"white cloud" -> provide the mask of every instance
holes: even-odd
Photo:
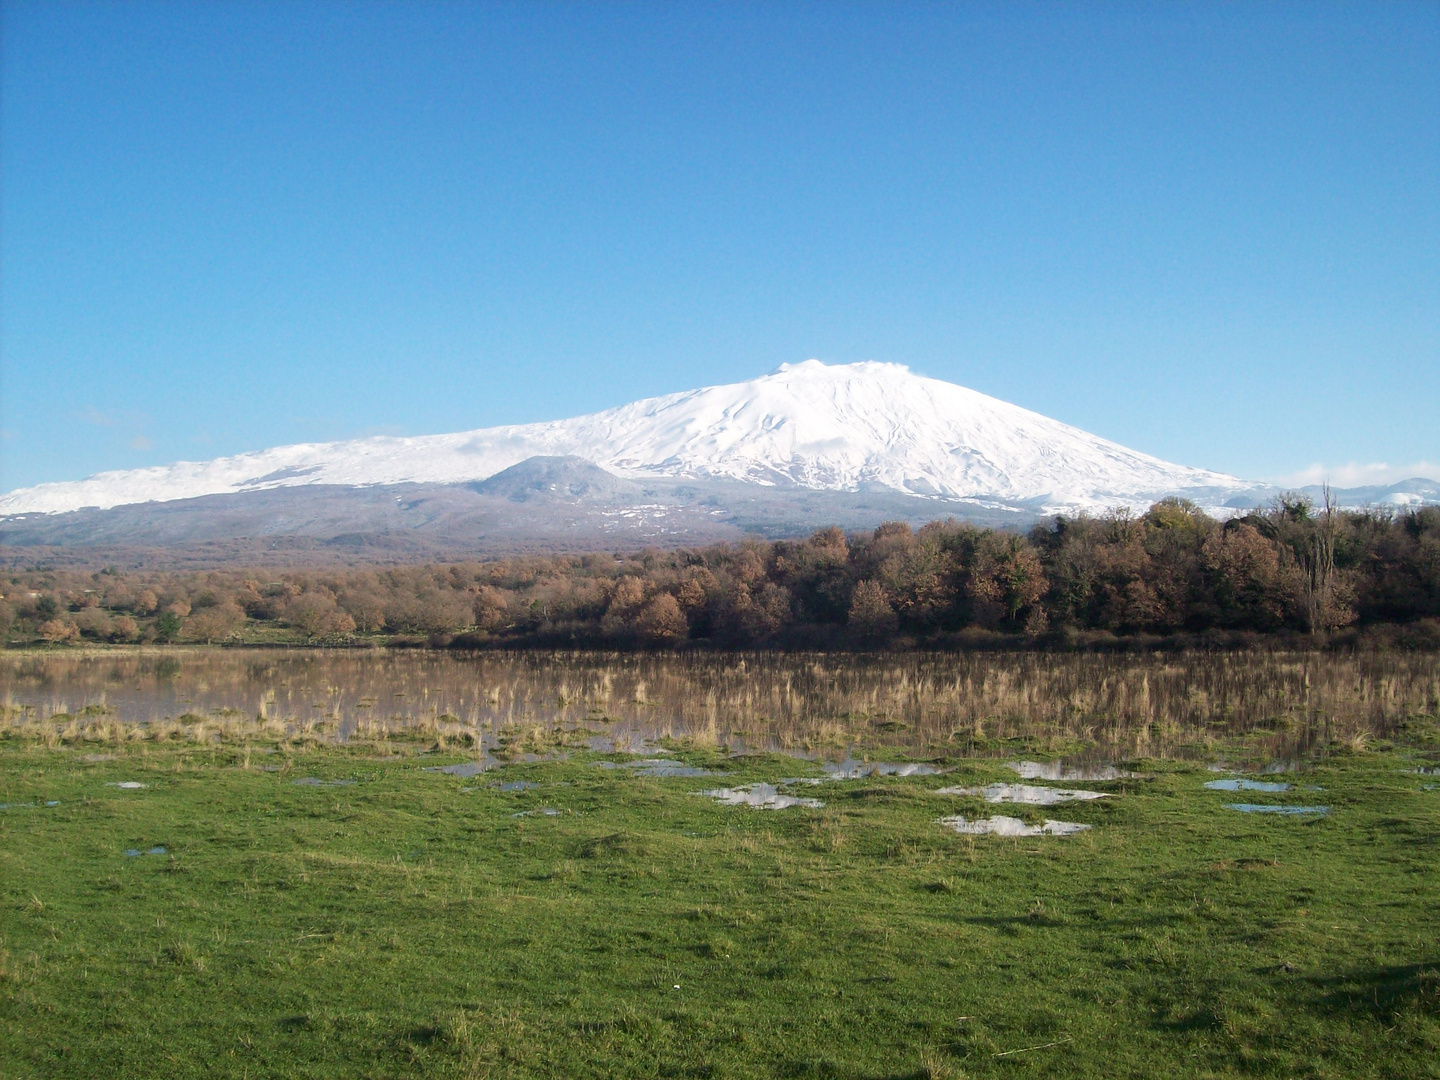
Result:
[[[1440,464],[1422,461],[1411,464],[1394,466],[1383,463],[1361,464],[1357,463],[1335,466],[1314,465],[1290,474],[1274,478],[1271,482],[1279,486],[1299,487],[1329,482],[1333,487],[1342,488],[1388,484],[1415,477],[1420,477],[1440,481]]]

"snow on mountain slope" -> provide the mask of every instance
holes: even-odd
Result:
[[[829,490],[889,489],[923,496],[1026,504],[1041,513],[1067,508],[1140,505],[1166,494],[1187,494],[1211,506],[1253,486],[1232,476],[1170,464],[1051,419],[954,384],[915,375],[901,365],[871,362],[829,366],[812,359],[750,381],[668,395],[573,419],[441,435],[294,445],[202,462],[98,474],[84,481],[45,484],[0,495],[0,514],[47,513],[309,484],[461,483],[482,480],[533,456],[575,455],[625,477],[711,478]]]

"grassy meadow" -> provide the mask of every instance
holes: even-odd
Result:
[[[1435,706],[1423,696],[1381,733],[1308,740],[1302,771],[1258,779],[1291,783],[1288,792],[1208,791],[1206,761],[1263,757],[1281,721],[1247,735],[1210,735],[1189,759],[1131,754],[1128,778],[1054,783],[1112,796],[1048,807],[991,804],[936,789],[1018,779],[1004,762],[1084,749],[1078,734],[1019,735],[967,725],[967,741],[868,753],[933,761],[944,773],[825,781],[788,788],[825,806],[764,810],[718,804],[701,790],[821,774],[821,762],[771,750],[736,754],[710,736],[658,738],[670,757],[718,776],[647,776],[624,754],[576,741],[574,724],[550,730],[563,755],[530,759],[496,727],[479,738],[500,760],[475,776],[434,771],[478,756],[447,724],[348,735],[260,717],[160,722],[124,731],[71,694],[71,714],[15,713],[0,753],[0,1077],[445,1077],[1426,1077],[1440,1075],[1440,778]],[[937,821],[954,814],[1091,824],[1076,836],[961,836]],[[1325,815],[1246,814],[1226,807],[1234,802],[1329,806]],[[893,735],[904,723],[880,720],[871,730]]]

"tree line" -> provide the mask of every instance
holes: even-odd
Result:
[[[1440,647],[1440,509],[1344,511],[1287,494],[1246,515],[1219,522],[1185,500],[1165,499],[1145,511],[1057,518],[1024,534],[943,520],[917,529],[891,522],[863,534],[825,528],[806,538],[627,553],[521,557],[473,563],[323,571],[74,572],[37,568],[9,575],[0,604],[0,630],[9,644],[101,642],[345,642],[377,638],[402,643],[482,647],[507,644],[674,647],[697,642],[723,647],[882,647],[988,643],[1089,644],[1157,638],[1237,643],[1262,635],[1348,640],[1361,637]]]

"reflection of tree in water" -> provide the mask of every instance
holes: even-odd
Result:
[[[1409,716],[1435,712],[1436,658],[1419,652],[1144,655],[1012,653],[836,655],[493,652],[466,655],[426,650],[180,650],[166,652],[14,654],[0,658],[8,716],[78,715],[88,706],[103,706],[111,723],[151,722],[184,715],[261,717],[293,727],[325,721],[339,734],[363,726],[419,726],[470,734],[526,731],[528,743],[580,746],[592,735],[627,746],[670,736],[710,745],[827,750],[857,746],[924,754],[1098,747],[1117,755],[1161,755],[1249,735],[1252,754],[1300,755],[1335,742],[1389,734]]]

